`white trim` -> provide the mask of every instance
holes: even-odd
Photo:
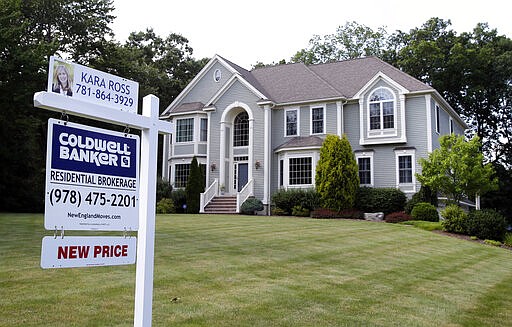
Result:
[[[325,135],[326,133],[326,105],[324,104],[320,104],[322,105],[310,105],[310,113],[309,117],[310,125],[310,135]],[[323,129],[322,133],[313,133],[313,109],[319,109],[317,108],[322,108],[323,112],[323,116],[322,121],[323,125]]]
[[[359,164],[358,159],[363,158],[369,158],[370,160],[370,173],[371,183],[369,184],[360,184],[361,186],[365,186],[374,187],[375,183],[374,172],[374,152],[372,151],[366,151],[362,152],[358,152],[354,153],[355,159],[356,159],[356,163]]]
[[[207,140],[206,144],[207,148],[206,155],[206,166],[207,164],[206,171],[206,180],[205,187],[208,188],[210,184],[209,185],[210,175],[210,166],[211,164],[210,159],[210,154],[211,134],[211,112],[207,112]]]
[[[359,98],[371,88],[373,87],[376,82],[380,79],[382,79],[393,86],[394,87],[400,92],[398,93],[409,93],[409,90],[403,87],[403,86],[392,79],[385,74],[380,71],[371,79],[354,95],[352,99],[357,99]]]
[[[437,103],[435,103],[435,120],[436,132],[439,136],[441,130],[440,121],[440,116],[441,112],[440,111],[442,110],[439,104]]]
[[[398,132],[397,116],[398,112],[398,103],[397,98],[395,92],[391,88],[384,86],[380,86],[376,88],[371,90],[366,97],[367,129],[366,134],[366,138],[391,137],[396,137]],[[384,118],[383,103],[384,101],[371,101],[370,97],[381,88],[387,91],[392,95],[393,99],[393,128],[384,128]],[[380,120],[380,129],[371,129],[370,106],[373,102],[378,102],[380,112],[379,116]],[[390,131],[394,133],[386,134],[384,133]],[[402,118],[405,120],[405,117]]]
[[[428,95],[425,95],[426,111],[426,128],[427,136],[427,152],[430,153],[433,151],[432,130],[432,113],[431,102],[431,98],[430,94],[426,94]]]
[[[300,109],[301,108],[297,107],[290,108],[284,109],[284,137],[295,137],[300,136]],[[297,117],[297,133],[294,135],[287,135],[287,112],[290,111],[296,111]]]
[[[344,116],[343,118],[344,112],[344,104],[342,101],[338,101],[336,102],[337,110],[337,135],[341,138],[344,132]]]
[[[415,175],[416,171],[416,154],[415,156],[416,150],[414,149],[400,149],[398,150],[394,150],[395,154],[395,164],[396,182],[397,188],[402,189],[400,188],[405,188],[404,193],[416,193],[416,183],[417,183]],[[399,168],[399,156],[411,156],[412,179],[412,183],[400,183]],[[412,187],[412,190],[408,189]]]
[[[175,145],[178,144],[180,145],[189,144],[195,143],[195,134],[196,134],[194,130],[195,128],[196,121],[195,117],[187,117],[185,118],[180,118],[175,120],[175,129],[176,127],[175,134]],[[190,141],[178,141],[178,128],[177,130],[178,125],[178,121],[187,120],[189,119],[191,119],[193,120],[192,129],[192,140]],[[195,146],[194,149],[194,153],[196,153],[195,150]]]
[[[264,185],[263,204],[268,205],[271,201],[271,194],[270,185],[271,183],[270,178],[270,174],[272,170],[271,165],[272,161],[271,148],[271,124],[272,120],[271,109],[270,105],[264,105],[264,131],[265,129],[264,138],[264,156],[263,165]],[[268,210],[268,214],[270,214],[270,210]]]
[[[232,75],[230,79],[218,90],[210,100],[208,100],[206,105],[209,106],[213,104],[237,81],[239,82],[255,95],[257,97],[260,99],[267,99],[265,95],[264,95],[248,82],[237,72],[236,73]]]
[[[275,151],[276,154],[283,152],[298,151],[303,151],[318,150],[322,147],[320,146],[312,146],[308,147],[300,147],[282,148]]]
[[[405,98],[406,100],[405,94],[401,93],[399,94],[400,104],[400,112],[401,126],[400,131],[401,129],[400,141],[406,143],[407,141],[407,129],[405,108],[406,104],[405,103]],[[397,126],[396,128],[398,133],[399,128]],[[396,117],[395,120],[396,122]]]
[[[219,56],[216,54],[201,70],[192,80],[185,88],[163,112],[162,111],[161,117],[166,117],[173,108],[182,101],[185,97],[208,72],[215,64],[216,62],[220,62],[227,70],[234,74],[236,71],[235,69]]]

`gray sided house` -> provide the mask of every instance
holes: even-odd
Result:
[[[176,188],[186,187],[191,159],[195,156],[206,174],[206,189],[202,197],[202,208],[220,193],[238,197],[237,209],[248,196],[254,196],[262,201],[268,211],[272,194],[279,189],[310,188],[315,187],[315,173],[321,145],[326,134],[347,135],[358,163],[361,185],[373,187],[396,187],[407,193],[417,192],[421,188],[414,175],[421,169],[417,159],[427,157],[428,153],[439,146],[439,136],[450,133],[463,134],[467,126],[436,90],[375,57],[371,57],[309,66],[299,63],[260,68],[248,71],[216,54],[209,62],[162,114],[160,118],[172,121],[175,133],[167,137],[164,144],[163,175]]]

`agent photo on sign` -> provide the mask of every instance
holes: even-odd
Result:
[[[55,63],[54,70],[52,88],[53,92],[68,96],[72,96],[73,94],[72,86],[73,82],[72,70],[66,65],[62,63]]]

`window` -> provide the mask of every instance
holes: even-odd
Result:
[[[246,111],[240,113],[235,117],[234,121],[233,144],[234,147],[249,146],[249,117]]]
[[[279,185],[280,187],[283,186],[284,165],[284,160],[280,160],[279,163]]]
[[[395,102],[393,93],[389,90],[384,88],[378,88],[370,95],[369,102],[369,126],[370,130],[389,129],[394,128],[394,122],[395,118],[394,114],[395,110]]]
[[[436,127],[436,131],[439,135],[440,131],[440,108],[436,103],[435,110]]]
[[[200,123],[200,140],[201,142],[205,142],[207,141],[208,127],[208,120],[205,118],[201,118]]]
[[[285,136],[297,136],[298,134],[298,112],[297,108],[292,110],[286,110],[285,113]]]
[[[189,118],[187,119],[178,119],[176,122],[176,142],[192,142],[193,140],[193,128],[194,120],[193,118]]]
[[[311,134],[323,134],[324,132],[324,107],[316,107],[311,109]]]
[[[371,165],[370,160],[372,160],[368,157],[360,157],[362,158],[358,158],[359,176],[361,186],[362,185],[370,185],[372,184],[371,179]]]
[[[412,178],[413,174],[412,169],[412,157],[413,156],[409,155],[398,156],[399,172],[399,182],[400,184],[407,183],[412,183]]]
[[[190,164],[176,164],[175,167],[175,179],[174,186],[178,188],[182,188],[186,187],[188,179],[190,172]]]
[[[298,158],[289,158],[289,185],[299,185],[312,184],[312,157],[302,157]]]
[[[452,118],[450,116],[449,120],[450,134],[453,134],[454,132],[454,126]]]

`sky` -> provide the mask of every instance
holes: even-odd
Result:
[[[310,39],[315,35],[322,36],[335,33],[337,27],[351,21],[376,29],[383,26],[389,34],[397,30],[407,31],[420,26],[431,17],[438,17],[452,22],[452,29],[458,33],[471,32],[478,22],[487,22],[491,28],[496,28],[499,33],[512,37],[512,1],[500,0],[433,0],[425,1],[403,0],[362,0],[338,1],[316,0],[312,2],[282,0],[260,0],[256,1],[212,0],[201,1],[197,0],[114,0],[116,18],[112,27],[118,41],[124,42],[132,31],[143,31],[150,26],[158,36],[165,37],[171,33],[177,33],[187,38],[194,51],[192,56],[197,59],[219,55],[249,70],[258,62],[269,64],[283,59],[287,61],[298,51],[307,47]]]

